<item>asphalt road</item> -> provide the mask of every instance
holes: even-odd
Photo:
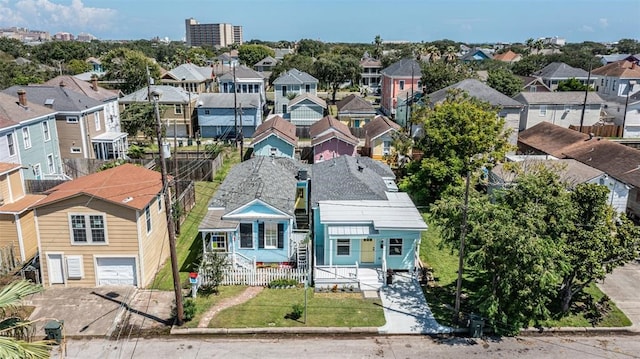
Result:
[[[128,338],[117,341],[99,339],[87,340],[69,340],[66,344],[66,355],[60,352],[57,346],[53,353],[53,358],[98,358],[109,359],[132,358],[173,358],[177,359],[186,358],[280,358],[328,359],[335,358],[524,358],[557,358],[561,359],[614,358],[640,358],[640,341],[638,336],[599,336],[595,337],[573,336],[554,337],[550,336],[533,336],[529,337],[477,340],[462,338],[435,339],[426,336],[352,337],[343,338],[332,336],[292,338],[272,338],[180,337],[175,336],[164,338],[146,339]]]

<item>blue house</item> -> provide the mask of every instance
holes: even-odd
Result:
[[[22,175],[24,179],[55,179],[68,178],[64,174],[58,134],[56,126],[56,111],[34,103],[27,103],[26,91],[18,91],[18,98],[0,92],[0,162],[22,164]]]
[[[288,113],[283,115],[292,123],[297,126],[310,126],[325,116],[327,108],[326,101],[311,93],[304,93],[290,100],[288,107]]]
[[[253,154],[256,156],[270,156],[294,158],[298,140],[296,133],[296,126],[277,115],[275,115],[261,124],[255,131],[251,144],[253,148]]]
[[[205,93],[200,95],[197,107],[197,117],[201,136],[204,138],[234,138],[236,135],[236,126],[245,138],[249,138],[253,137],[255,130],[262,122],[263,108],[264,104],[259,93]]]
[[[307,182],[306,170],[297,162],[288,158],[273,158],[258,156],[237,165],[231,170],[209,204],[207,214],[198,227],[203,241],[204,253],[217,251],[227,253],[235,268],[253,269],[262,265],[296,266],[306,264],[298,262],[300,249],[305,251],[306,262],[306,247],[301,244],[307,236],[307,232],[301,232],[297,229],[305,224],[297,221],[296,208],[306,209],[299,199],[306,198]]]
[[[359,279],[358,268],[373,268],[381,272],[388,270],[412,271],[417,267],[416,259],[419,252],[421,233],[427,229],[427,225],[407,194],[398,191],[394,181],[395,176],[387,165],[367,157],[340,156],[334,159],[314,164],[312,168],[311,207],[313,216],[314,238],[315,281],[318,283],[324,280],[322,273],[332,273],[341,272],[346,277],[355,277]]]
[[[317,96],[318,80],[307,73],[293,68],[282,74],[273,82],[274,94],[274,113],[279,114],[286,114],[290,112],[289,109],[290,101],[300,95],[307,93]]]

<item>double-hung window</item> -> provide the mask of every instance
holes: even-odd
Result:
[[[403,239],[401,238],[390,238],[389,241],[389,255],[392,256],[397,256],[402,255],[402,249]]]
[[[546,116],[547,108],[547,106],[545,105],[540,105],[539,108],[539,116]]]
[[[7,144],[8,148],[9,156],[14,156],[16,155],[16,151],[14,141],[13,135],[14,134],[10,133],[6,135]]]
[[[146,229],[147,233],[150,233],[152,229],[151,213],[150,210],[149,205],[147,205],[144,210],[145,211]]]
[[[266,222],[265,224],[264,222],[264,238],[265,248],[276,248],[277,246],[278,228],[277,223],[270,222]]]
[[[97,215],[83,214],[73,214],[70,216],[72,235],[72,244],[102,244],[106,243],[105,218],[102,214]]]
[[[43,133],[44,141],[49,141],[50,139],[50,133],[49,124],[47,121],[43,121],[42,124]]]
[[[24,146],[25,149],[31,148],[31,141],[29,129],[28,127],[24,127],[23,129],[22,127],[22,131]]]
[[[100,131],[101,129],[101,123],[100,119],[99,112],[94,112],[94,119],[95,129],[96,131]]]
[[[336,252],[338,256],[349,256],[350,254],[350,239],[337,239],[336,247]]]
[[[48,173],[50,174],[54,174],[55,172],[55,166],[53,154],[49,154],[47,157],[47,161]]]

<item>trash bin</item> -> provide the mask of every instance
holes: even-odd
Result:
[[[192,146],[193,144],[193,140],[190,138],[187,139],[187,144],[188,146]]]
[[[483,336],[484,320],[482,317],[475,315],[471,315],[469,321],[469,335],[473,338],[480,338]]]
[[[393,271],[391,270],[387,270],[386,280],[386,284],[389,285],[391,285],[393,281]]]
[[[181,147],[183,146],[183,140],[178,140],[178,146]]]
[[[57,344],[61,344],[63,338],[62,331],[64,323],[63,321],[51,320],[46,323],[44,327],[45,332],[48,340],[55,340]]]

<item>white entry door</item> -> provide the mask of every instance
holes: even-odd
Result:
[[[49,278],[50,284],[63,284],[64,282],[63,262],[62,258],[62,254],[47,254],[48,264],[48,268]]]
[[[104,285],[137,285],[135,258],[97,258],[97,274],[98,278],[97,283],[99,286]]]

